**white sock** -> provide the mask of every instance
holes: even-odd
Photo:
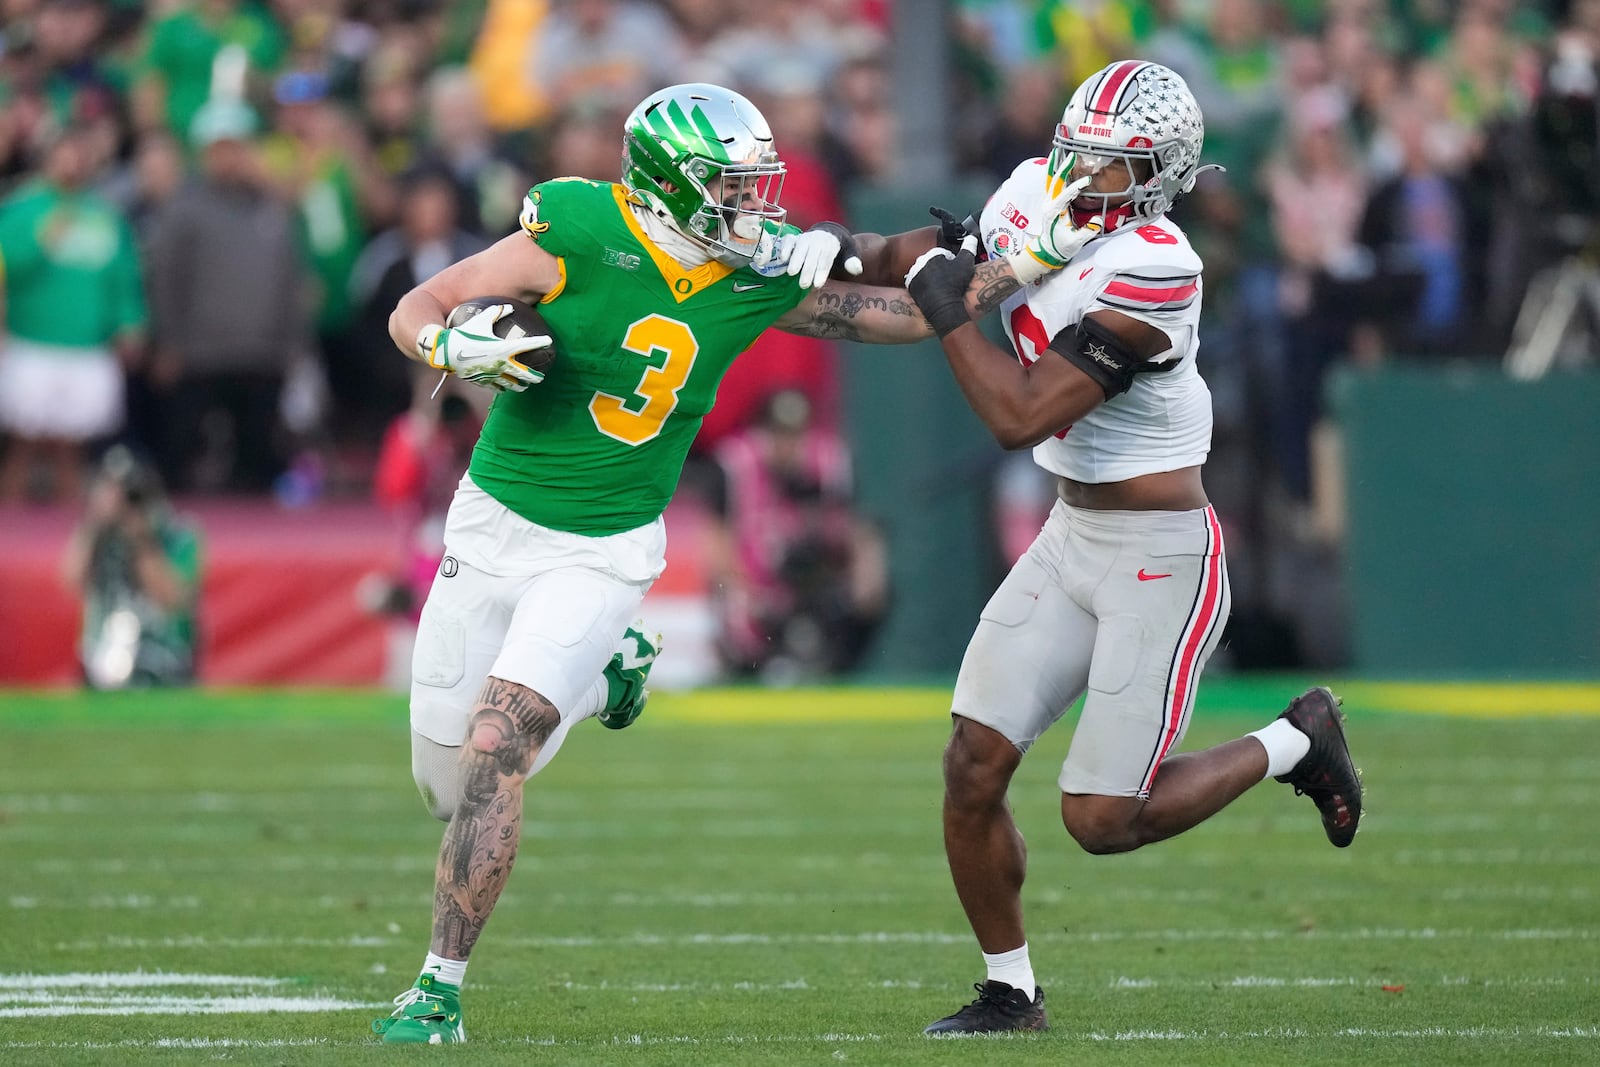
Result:
[[[463,984],[468,961],[447,959],[428,952],[422,971],[422,975],[434,975],[440,983],[451,985],[459,989]]]
[[[1036,988],[1036,981],[1029,957],[1026,941],[1021,947],[997,954],[983,953],[988,979],[1004,983],[1023,992],[1031,999]]]
[[[572,722],[577,722],[597,715],[604,709],[609,698],[609,689],[605,675],[600,675],[578,700]]]
[[[1288,773],[1309,751],[1310,740],[1308,736],[1282,718],[1274,720],[1267,726],[1246,735],[1257,739],[1265,749],[1268,759],[1268,767],[1265,777],[1272,777]]]

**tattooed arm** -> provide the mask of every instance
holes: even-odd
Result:
[[[798,305],[775,323],[777,328],[800,335],[869,343],[893,344],[913,342],[932,338],[933,332],[904,289],[872,286],[831,280],[819,288],[812,289]]]
[[[811,291],[801,303],[775,323],[776,327],[800,335],[860,342],[891,344],[915,342],[933,337],[932,330],[903,289],[831,281]],[[967,293],[967,309],[974,320],[984,316],[1021,287],[1005,260],[992,260],[978,265]]]
[[[970,316],[976,320],[998,307],[1005,298],[1022,287],[1012,270],[1010,263],[1004,258],[994,258],[978,264],[967,290],[966,306]]]

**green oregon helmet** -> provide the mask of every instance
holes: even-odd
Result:
[[[627,118],[623,137],[622,184],[690,239],[704,247],[715,260],[736,267],[749,264],[765,222],[781,224],[787,213],[778,206],[785,168],[775,152],[769,125],[754,105],[738,93],[711,84],[695,83],[666,87],[643,100]]]

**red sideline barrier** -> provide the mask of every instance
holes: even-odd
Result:
[[[367,613],[360,602],[359,586],[369,575],[394,573],[401,564],[400,536],[390,519],[375,506],[354,504],[323,505],[289,511],[269,502],[207,502],[180,503],[177,509],[200,527],[204,540],[201,613],[202,644],[200,681],[212,685],[370,685],[382,682],[389,634],[385,620]],[[79,621],[79,599],[60,579],[61,556],[78,512],[59,508],[3,508],[0,519],[0,685],[62,686],[79,684],[75,650]],[[670,564],[651,594],[703,597],[707,581],[708,517],[676,504],[668,512]]]
[[[331,505],[290,511],[269,503],[204,502],[177,506],[202,530],[204,541],[201,611],[202,648],[201,682],[219,685],[286,684],[323,685],[368,685],[381,679],[385,647],[384,621],[365,612],[358,598],[358,586],[368,574],[393,571],[399,557],[397,534],[390,519],[371,505]],[[77,595],[60,580],[60,559],[77,512],[63,509],[12,508],[0,512],[0,631],[9,636],[0,645],[0,684],[71,685],[78,681],[75,651],[80,608]]]

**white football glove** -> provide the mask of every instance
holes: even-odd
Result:
[[[1039,234],[1030,238],[1022,248],[1006,257],[1018,282],[1027,285],[1062,267],[1089,242],[1104,233],[1104,219],[1098,214],[1081,227],[1074,226],[1069,205],[1092,180],[1092,176],[1086,176],[1072,183],[1046,209],[1043,216],[1047,219]]]
[[[453,374],[465,381],[497,391],[519,392],[544,380],[544,374],[518,361],[516,356],[548,347],[554,342],[549,335],[534,335],[504,339],[494,336],[494,324],[512,310],[509,304],[497,304],[483,309],[457,327],[450,328],[434,325],[425,326],[417,338],[418,351],[431,367]]]
[[[863,267],[853,235],[842,224],[823,222],[799,234],[764,234],[751,265],[756,272],[767,277],[774,277],[781,273],[796,277],[802,289],[818,287],[828,281],[836,263],[852,276],[861,275]]]

